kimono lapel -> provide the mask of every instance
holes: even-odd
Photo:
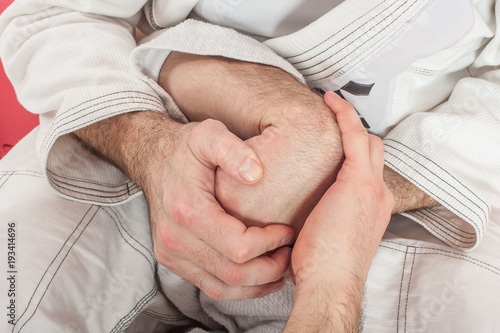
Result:
[[[374,133],[383,133],[389,124],[395,79],[405,68],[418,59],[452,46],[465,36],[472,28],[474,21],[474,13],[469,0],[378,0],[374,1],[354,0],[347,0],[305,28],[293,34],[269,40],[265,43],[297,68],[311,87],[338,92],[355,107],[365,121],[365,125]]]

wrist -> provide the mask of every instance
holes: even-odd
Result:
[[[372,259],[376,250],[376,246],[370,248],[348,244],[344,245],[340,244],[322,244],[322,246],[308,254],[307,262],[298,267],[293,265],[295,262],[292,251],[292,268],[294,272],[294,278],[297,289],[304,291],[305,294],[319,284],[334,286],[338,285],[363,286],[371,264]],[[335,243],[341,243],[341,241]]]
[[[356,277],[350,277],[346,274],[342,274],[345,276],[337,280],[310,280],[304,285],[297,285],[295,295],[294,302],[291,315],[284,332],[357,332],[361,314],[364,280],[360,280]]]

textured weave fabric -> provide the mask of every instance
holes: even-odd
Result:
[[[174,327],[202,323],[208,329],[195,329],[191,332],[281,332],[291,310],[294,289],[291,284],[278,293],[261,299],[242,301],[213,301],[189,283],[155,263],[147,218],[147,204],[141,196],[121,205],[106,207],[80,203],[63,199],[50,190],[42,174],[34,147],[36,130],[18,145],[0,162],[0,215],[16,225],[17,264],[16,326],[9,325],[5,317],[0,323],[0,332],[123,332],[151,333],[167,332]],[[372,263],[366,284],[364,302],[364,332],[496,332],[500,330],[500,322],[497,315],[498,295],[500,291],[500,211],[492,210],[491,224],[482,241],[473,252],[451,249],[413,221],[401,216],[393,218]],[[0,244],[7,244],[5,223],[1,225]],[[8,290],[7,279],[0,279],[0,290]],[[3,292],[0,301],[4,304],[8,300]]]
[[[185,315],[195,307],[200,310],[189,316],[216,330],[240,331],[269,324],[271,332],[286,321],[285,308],[265,308],[291,298],[291,288],[267,302],[243,303],[210,302],[197,290],[160,269],[159,281],[149,243],[144,201],[139,188],[119,170],[88,151],[71,135],[74,130],[120,113],[149,110],[165,113],[180,121],[187,121],[173,101],[156,83],[159,69],[171,50],[221,56],[280,67],[311,87],[336,91],[353,104],[370,130],[384,138],[387,164],[441,203],[435,208],[414,210],[394,219],[375,258],[367,284],[366,332],[395,330],[468,332],[473,331],[498,331],[498,323],[491,312],[498,303],[492,295],[498,295],[498,230],[500,203],[500,162],[498,146],[500,139],[500,43],[497,30],[500,15],[498,1],[436,0],[404,0],[346,1],[299,31],[262,42],[228,28],[183,18],[190,15],[189,9],[174,14],[182,23],[153,33],[138,47],[131,34],[136,25],[150,22],[150,31],[160,27],[154,24],[162,17],[157,1],[114,1],[18,0],[0,18],[0,57],[22,103],[28,110],[41,115],[41,124],[23,146],[2,159],[0,180],[2,217],[23,222],[23,245],[38,256],[20,258],[27,275],[22,275],[24,288],[18,304],[27,314],[15,330],[30,325],[48,327],[47,331],[60,331],[60,327],[84,327],[84,331],[121,331],[147,316],[165,323],[185,324]],[[106,291],[116,290],[117,268],[110,263],[122,263],[121,245],[138,257],[125,260],[127,269],[142,267],[141,274],[131,273],[132,293],[112,293],[115,308],[104,310]],[[131,217],[144,222],[137,244],[130,240],[119,222],[132,224]],[[87,222],[106,238],[116,240],[113,248],[85,233]],[[29,238],[38,223],[48,228],[38,244]],[[90,276],[104,267],[115,272],[94,281]],[[192,293],[188,298],[174,301],[181,286]],[[42,256],[39,249],[54,240],[53,248]],[[39,216],[40,209],[49,207],[55,215]],[[162,296],[159,285],[180,311]],[[33,190],[31,198],[15,196]],[[46,180],[52,189],[68,201],[50,193]],[[75,283],[88,274],[85,286]],[[267,313],[273,318],[262,322]],[[105,280],[108,287],[98,287]]]
[[[0,21],[1,40],[0,51],[7,73],[16,87],[20,99],[29,110],[43,115],[37,146],[44,172],[52,187],[64,196],[79,201],[100,204],[119,204],[138,196],[141,190],[119,170],[86,150],[71,134],[75,129],[120,113],[143,110],[166,112],[178,121],[187,121],[173,101],[156,83],[158,72],[171,50],[208,55],[218,55],[280,67],[313,87],[338,91],[354,105],[372,132],[385,138],[387,164],[437,200],[442,205],[435,209],[425,209],[407,214],[446,243],[457,248],[474,249],[486,230],[491,209],[491,194],[500,193],[500,177],[496,177],[500,159],[492,158],[498,151],[496,142],[500,141],[498,74],[498,39],[495,34],[497,15],[493,7],[462,0],[407,1],[388,0],[343,2],[325,15],[297,32],[261,43],[231,29],[191,20],[153,34],[137,47],[131,35],[132,29],[140,20],[142,1],[128,1],[111,10],[113,2],[40,2],[25,0],[12,5]],[[161,17],[153,0],[145,14],[157,19]],[[48,52],[36,52],[42,45]]]

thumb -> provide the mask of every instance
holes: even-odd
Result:
[[[200,123],[192,130],[189,145],[193,153],[198,160],[205,165],[214,169],[218,167],[237,181],[243,184],[251,185],[259,182],[263,174],[263,168],[260,160],[255,152],[250,146],[227,129],[225,125],[219,121],[209,119]]]

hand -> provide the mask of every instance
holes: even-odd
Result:
[[[274,225],[264,228],[247,228],[239,221],[226,214],[214,198],[214,186],[215,168],[219,166],[235,179],[249,186],[258,182],[262,174],[261,163],[251,148],[230,132],[220,122],[212,120],[184,125],[175,122],[159,113],[145,111],[120,115],[99,122],[77,131],[77,135],[115,163],[142,187],[148,201],[155,255],[158,261],[214,298],[236,299],[260,297],[284,287],[282,276],[289,262],[289,248],[280,249],[269,257],[266,253],[290,242],[294,233],[285,226]]]
[[[291,267],[296,283],[296,296],[290,320],[285,331],[304,331],[297,327],[306,327],[308,331],[343,332],[357,332],[364,283],[372,259],[389,221],[394,203],[393,197],[383,180],[384,158],[382,140],[367,133],[354,109],[346,102],[332,92],[325,94],[325,101],[333,110],[337,118],[342,135],[345,160],[335,182],[323,196],[306,221],[293,248]]]
[[[317,126],[304,127],[290,122],[278,122],[274,125],[267,126],[260,135],[251,138],[245,142],[253,148],[261,160],[265,170],[262,180],[253,186],[246,186],[233,180],[223,169],[218,169],[216,177],[216,196],[221,205],[230,215],[234,216],[249,226],[264,226],[271,222],[279,223],[291,226],[297,235],[306,219],[323,194],[334,181],[343,155],[340,138],[334,131],[328,132],[324,131]],[[311,120],[297,117],[298,122],[306,123]],[[325,117],[325,121],[330,121],[334,123],[333,119]]]
[[[293,233],[287,227],[272,224],[266,228],[248,227],[236,219],[226,214],[214,197],[214,182],[215,170],[217,166],[227,171],[233,179],[247,186],[254,184],[260,180],[262,171],[258,157],[247,145],[233,134],[220,122],[213,120],[207,120],[201,123],[194,123],[187,125],[180,125],[181,133],[176,142],[176,149],[157,159],[144,189],[150,206],[150,217],[152,225],[155,255],[159,263],[197,286],[212,298],[236,299],[262,297],[284,286],[282,277],[288,265],[290,249],[283,248],[269,256],[265,254],[291,242]]]
[[[324,104],[323,99],[283,70],[268,66],[216,57],[191,55],[174,52],[167,59],[161,70],[159,83],[169,93],[191,121],[199,121],[209,118],[218,119],[241,138],[250,138],[245,142],[255,150],[262,161],[265,169],[263,178],[258,184],[247,186],[234,180],[222,170],[217,170],[216,191],[218,200],[228,212],[249,225],[263,226],[271,221],[291,225],[297,232],[321,196],[333,182],[343,157],[339,130],[330,109]]]
[[[315,266],[319,270],[330,270],[329,266],[318,262],[317,258],[323,258],[325,262],[331,262],[328,256],[334,256],[338,253],[348,253],[356,258],[342,258],[349,261],[347,264],[362,268],[369,264],[389,221],[394,201],[392,194],[383,180],[384,158],[383,145],[381,139],[373,135],[368,134],[351,105],[330,91],[325,96],[325,100],[335,113],[341,130],[345,159],[334,183],[328,190],[308,218],[295,244],[292,259],[292,267],[297,279],[303,280],[318,272],[308,266]],[[305,274],[305,278],[299,277]]]

